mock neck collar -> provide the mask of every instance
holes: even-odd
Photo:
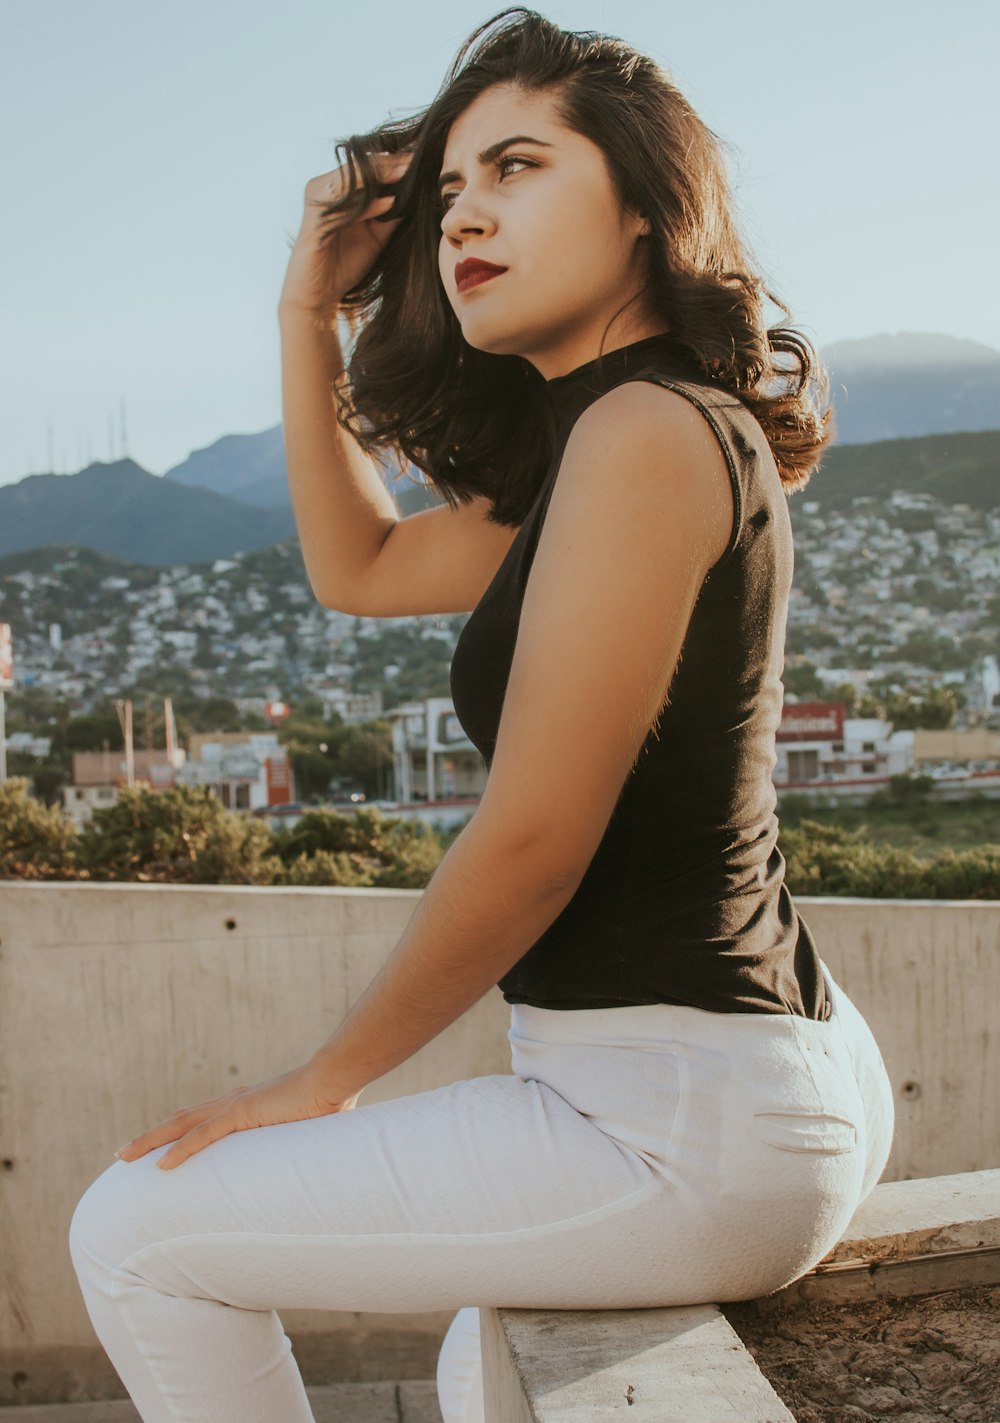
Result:
[[[704,379],[694,354],[671,333],[666,332],[640,339],[609,351],[561,375],[548,379],[545,384],[559,423],[580,413],[592,400],[605,393],[624,378],[644,367],[654,364],[658,371],[675,370],[679,377]]]

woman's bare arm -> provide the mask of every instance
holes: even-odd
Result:
[[[290,493],[305,565],[314,594],[322,604],[353,612],[358,589],[399,515],[374,462],[338,424],[332,382],[345,368],[336,329],[327,318],[303,310],[279,308],[282,372],[283,432]]]
[[[285,452],[293,509],[310,584],[320,604],[358,616],[383,617],[471,611],[490,582],[518,531],[487,521],[488,501],[482,497],[453,509],[446,504],[402,518],[376,464],[338,424],[332,383],[345,367],[337,335],[325,318],[296,309],[280,309]]]

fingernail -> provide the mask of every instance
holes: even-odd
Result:
[[[114,1151],[114,1156],[120,1159],[124,1159],[122,1156],[122,1152],[125,1148]]]

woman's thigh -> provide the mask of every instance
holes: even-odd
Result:
[[[385,1312],[455,1308],[468,1303],[613,1304],[629,1282],[616,1257],[640,1234],[639,1215],[663,1195],[663,1182],[640,1157],[623,1149],[543,1082],[496,1074],[326,1117],[229,1134],[165,1173],[155,1165],[166,1145],[133,1162],[114,1163],[89,1187],[75,1208],[70,1235],[74,1258],[132,1272],[168,1295],[198,1295],[248,1309],[303,1307]]]
[[[836,986],[838,1012],[829,1024],[766,1015],[721,1015],[663,1005],[568,1014],[514,1007],[510,1034],[513,1074],[483,1077],[330,1116],[233,1133],[165,1173],[155,1165],[165,1146],[132,1163],[117,1162],[92,1184],[77,1206],[70,1232],[74,1258],[137,1275],[168,1295],[198,1295],[251,1309],[295,1307],[391,1312],[493,1305],[565,1308],[637,1307],[747,1298],[778,1288],[812,1266],[838,1239],[888,1151],[884,1110],[874,1136],[866,1113],[867,1086],[891,1093],[867,1026]]]

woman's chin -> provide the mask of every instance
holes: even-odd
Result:
[[[497,324],[482,321],[467,320],[461,323],[462,335],[468,345],[487,354],[500,355],[521,355],[524,348],[523,335],[505,326],[501,328]]]

